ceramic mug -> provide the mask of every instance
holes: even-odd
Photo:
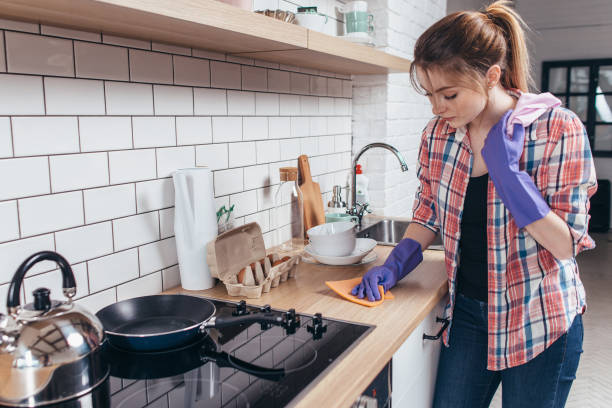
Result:
[[[355,222],[359,219],[357,218],[359,217],[344,213],[329,213],[325,215],[325,219],[326,223],[338,222],[347,221],[351,221]]]
[[[354,1],[348,3],[342,7],[339,7],[340,12],[344,15],[346,31],[347,34],[352,33],[370,33],[374,31],[373,20],[373,15],[367,13],[367,1]]]

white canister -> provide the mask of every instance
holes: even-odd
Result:
[[[174,227],[181,282],[182,287],[187,290],[201,290],[211,288],[214,284],[206,259],[206,244],[217,236],[217,224],[214,205],[214,199],[212,173],[209,168],[189,168],[175,171],[172,176],[175,190],[175,212]]]
[[[358,11],[363,12],[367,12],[368,8],[368,3],[365,1],[353,1],[348,3],[347,3],[342,6],[338,6],[338,10],[342,13],[356,12]]]

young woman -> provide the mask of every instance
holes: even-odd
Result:
[[[576,372],[582,348],[583,330],[581,316],[586,307],[584,288],[580,280],[575,257],[580,251],[595,247],[587,233],[589,200],[596,190],[596,177],[587,135],[579,118],[550,94],[527,94],[530,79],[528,56],[520,17],[504,2],[497,1],[481,12],[457,12],[443,18],[427,30],[416,42],[411,75],[415,86],[428,96],[435,116],[424,129],[418,157],[419,188],[416,194],[412,220],[403,240],[394,248],[384,265],[369,270],[352,293],[360,298],[379,299],[378,284],[387,291],[422,261],[422,248],[427,248],[437,234],[442,234],[450,298],[445,313],[451,323],[444,335],[434,399],[434,407],[487,407],[501,381],[504,407],[563,407]]]

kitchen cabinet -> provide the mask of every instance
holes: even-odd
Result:
[[[410,60],[314,31],[212,0],[53,0],[3,0],[0,4],[0,18],[21,20],[87,31],[216,51],[228,54],[344,74],[382,74],[390,72],[409,72]]]
[[[436,323],[436,316],[442,317],[447,298],[443,298],[431,311],[394,354],[392,361],[392,408],[424,408],[432,406],[440,349],[442,345],[441,339],[437,340],[423,340],[423,334],[434,335],[439,331],[441,323]]]

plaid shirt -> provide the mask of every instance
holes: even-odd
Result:
[[[488,370],[499,370],[524,364],[538,355],[569,329],[575,316],[586,309],[585,293],[579,275],[575,258],[559,260],[543,247],[524,229],[519,229],[512,216],[496,193],[494,183],[489,178],[487,198],[488,302]],[[596,176],[587,135],[582,123],[572,111],[558,107],[547,111],[526,128],[525,146],[519,167],[530,175],[553,212],[567,223],[573,240],[574,256],[584,249],[594,248],[595,244],[587,233],[589,200],[596,190]],[[415,198],[412,220],[436,232],[440,232],[444,244],[450,299],[444,313],[451,321],[456,294],[456,278],[460,255],[459,250],[460,226],[465,195],[472,169],[473,157],[466,128],[452,128],[445,119],[437,117],[429,122],[423,133],[418,158],[419,162],[417,174],[420,182]],[[452,324],[442,337],[447,347]],[[510,91],[515,96],[521,96],[519,91]]]

